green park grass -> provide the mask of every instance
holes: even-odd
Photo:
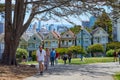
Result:
[[[28,65],[31,64],[29,65],[34,64],[32,65],[39,63],[36,61],[28,61],[26,62],[22,62],[19,64],[24,64]]]
[[[114,80],[120,80],[120,72],[118,73],[117,73],[113,76],[114,78]]]
[[[78,65],[85,64],[96,63],[100,63],[113,62],[113,57],[93,57],[89,58],[83,58],[83,61],[80,60],[80,58],[72,58],[71,63],[72,64]],[[20,64],[37,64],[37,62],[35,61],[30,61],[23,63],[23,62]],[[58,62],[63,64],[64,63],[62,59],[59,59]],[[67,63],[68,65],[68,61],[67,59]]]
[[[83,58],[83,61],[80,60],[80,58],[74,58],[71,60],[71,64],[77,64],[75,65],[85,64],[96,63],[100,63],[113,62],[113,57],[92,57],[90,58]],[[60,62],[58,63],[64,63],[62,59],[58,61]],[[68,64],[68,59],[67,62]]]

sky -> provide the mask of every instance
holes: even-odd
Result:
[[[78,17],[73,17],[75,16],[69,17],[69,21],[75,23],[73,24],[70,23],[65,20],[61,18],[60,17],[57,21],[55,20],[42,21],[40,22],[44,25],[45,24],[52,24],[50,23],[59,24],[65,24],[74,25],[75,24],[76,25],[81,25],[82,24],[81,21],[89,21],[90,16],[93,16],[89,14],[86,14],[88,15],[83,14]],[[110,9],[109,8],[104,6],[104,7],[106,11],[106,12],[110,12]],[[0,0],[0,3],[5,3],[5,0]],[[38,22],[38,20],[34,19],[33,22]],[[27,19],[27,18],[30,16],[26,16],[26,21]]]
[[[0,3],[4,3],[6,1],[4,0],[0,0]]]
[[[69,17],[70,22],[66,21],[67,20],[61,19],[61,18],[57,20],[57,21],[52,19],[47,21],[42,21],[40,22],[44,25],[45,24],[52,24],[50,23],[58,24],[62,24],[75,25],[76,24],[77,25],[81,25],[82,24],[81,21],[89,21],[90,14],[89,16],[82,15],[81,14],[79,18]],[[36,22],[37,22],[37,20],[33,20]],[[72,22],[74,24],[69,23]]]

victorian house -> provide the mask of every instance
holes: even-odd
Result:
[[[49,48],[51,51],[52,48],[56,48],[60,47],[59,44],[60,39],[60,35],[56,32],[54,31],[50,31],[52,32],[48,32],[50,33],[44,37],[44,48]]]
[[[30,36],[28,34],[24,33],[21,37],[19,42],[19,46],[18,47],[23,49],[27,49],[28,45],[28,41],[30,38]]]
[[[75,38],[76,38],[74,33],[70,30],[67,30],[67,31],[61,34],[60,43],[60,47],[67,48],[71,46],[75,46]]]
[[[37,32],[33,34],[28,41],[28,45],[27,49],[29,53],[29,57],[31,57],[32,52],[36,50],[37,50],[40,45],[43,45],[43,39],[40,33],[38,32]]]
[[[98,27],[92,31],[93,40],[93,44],[100,43],[100,44],[104,44],[108,43],[108,34],[105,30],[100,27]]]
[[[76,33],[76,42],[77,46],[81,46],[85,49],[87,49],[87,47],[91,45],[91,40],[92,36],[91,35],[86,29],[82,29],[77,35]]]
[[[103,29],[99,27],[98,27],[92,31],[93,41],[92,39],[94,45],[95,44],[102,44],[104,48],[104,52],[102,53],[98,53],[97,56],[105,56],[106,52],[105,54],[106,50],[106,43],[108,43],[108,33]],[[94,56],[95,56],[95,55],[94,54]]]

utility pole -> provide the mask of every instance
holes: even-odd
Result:
[[[84,27],[82,25],[81,28],[81,46],[83,49],[83,42],[84,44],[83,37],[83,31]]]

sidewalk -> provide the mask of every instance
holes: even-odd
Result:
[[[49,67],[48,71],[45,71],[43,76],[39,75],[39,73],[37,73],[33,76],[23,79],[24,80],[113,80],[113,79],[112,75],[116,72],[120,71],[120,64],[119,66],[118,62],[111,62],[109,63],[97,63],[93,64],[77,65],[64,65],[60,64],[53,67]]]

